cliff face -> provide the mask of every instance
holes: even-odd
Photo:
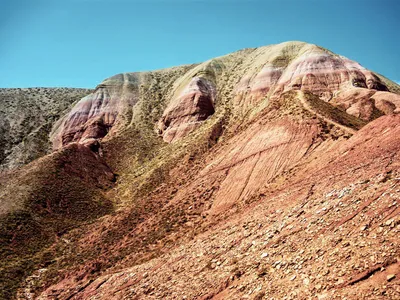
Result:
[[[175,97],[164,112],[162,118],[159,122],[159,133],[163,135],[164,142],[172,142],[178,140],[201,126],[202,121],[204,121],[214,113],[214,104],[216,96],[216,91],[215,84],[201,77],[193,77],[189,83],[179,95]]]
[[[371,299],[384,293],[388,298],[398,296],[399,250],[395,243],[399,230],[398,178],[400,173],[399,140],[400,88],[396,84],[348,59],[315,45],[299,42],[290,42],[254,49],[246,49],[199,64],[149,72],[119,74],[103,81],[93,92],[80,100],[55,122],[50,134],[54,152],[0,178],[1,195],[0,219],[2,226],[0,250],[8,257],[1,266],[12,280],[0,280],[4,296],[25,299],[97,299],[101,298],[122,299],[201,299],[284,298],[301,299],[310,297],[359,299],[359,294]],[[32,234],[34,228],[42,228],[42,236]]]
[[[63,121],[62,127],[60,131],[56,133],[53,139],[53,147],[57,149],[72,142],[90,143],[91,140],[104,137],[115,123],[118,115],[122,114],[133,107],[138,102],[138,88],[140,80],[140,74],[131,73],[133,74],[120,74],[112,77],[104,81],[97,87],[93,93],[80,100],[72,109]]]

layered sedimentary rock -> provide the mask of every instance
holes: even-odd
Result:
[[[163,137],[164,141],[171,143],[185,136],[199,127],[201,123],[214,113],[214,103],[216,95],[216,87],[212,82],[204,78],[198,77],[193,77],[181,93],[170,104],[164,112],[158,126],[159,132]]]
[[[356,62],[331,52],[318,46],[301,42],[289,42],[281,44],[245,50],[217,58],[188,69],[185,74],[170,81],[173,91],[163,96],[166,106],[160,117],[155,129],[162,136],[164,141],[170,143],[178,141],[197,129],[215,113],[215,102],[231,98],[230,104],[236,113],[246,113],[265,100],[279,97],[282,93],[292,90],[308,91],[319,96],[324,101],[331,102],[352,115],[365,120],[371,120],[381,115],[396,112],[399,108],[400,95],[391,93],[381,77],[366,69]],[[151,74],[145,72],[120,74],[107,79],[98,86],[94,93],[81,100],[59,124],[52,137],[54,148],[57,149],[72,142],[77,142],[98,147],[96,143],[111,131],[116,133],[115,125],[124,123],[125,127],[131,120],[121,120],[121,116],[130,115],[126,112],[132,111],[140,98],[147,97],[146,88],[155,79],[143,80]],[[170,70],[159,71],[161,76],[169,76]]]
[[[324,52],[318,47],[309,51],[293,60],[287,68],[278,83],[280,88],[308,90],[316,93],[333,92],[342,89],[347,89],[353,87],[362,87],[372,89],[387,90],[386,86],[381,83],[379,78],[356,62],[350,60],[344,57]]]
[[[253,65],[248,73],[244,75],[236,87],[236,103],[243,105],[257,103],[267,96],[277,97],[285,91],[294,90],[310,91],[326,101],[331,101],[339,92],[353,90],[360,88],[377,91],[388,91],[387,87],[379,77],[356,62],[335,54],[317,46],[298,42],[300,43],[285,43],[271,47],[260,48],[250,54],[248,59]],[[366,116],[365,111],[370,110],[369,103],[360,102],[349,111],[354,115],[362,115],[370,121],[371,115]],[[391,99],[398,98],[394,95]],[[338,99],[335,103],[339,104]]]
[[[180,139],[201,126],[201,124],[215,112],[215,103],[217,96],[217,84],[218,78],[222,73],[225,67],[222,61],[218,59],[214,59],[201,64],[188,72],[174,83],[174,90],[167,106],[161,118],[158,123],[158,131],[165,141],[169,143],[174,142]]]
[[[371,122],[349,139],[346,127],[331,119],[331,105],[308,93],[292,91],[271,102],[271,107],[233,134],[225,136],[226,140],[210,149],[192,165],[186,160],[181,160],[168,173],[168,180],[142,201],[143,205],[160,205],[159,209],[152,208],[139,216],[145,220],[133,225],[137,205],[130,211],[99,221],[80,242],[79,257],[101,247],[102,252],[75,272],[61,278],[41,294],[40,299],[51,297],[85,299],[110,298],[176,298],[207,299],[213,298],[237,299],[246,297],[255,290],[279,299],[291,293],[301,299],[314,297],[316,292],[333,297],[359,299],[360,293],[371,299],[375,297],[375,289],[385,284],[385,293],[396,299],[398,281],[387,282],[387,276],[398,273],[399,267],[396,239],[398,233],[399,207],[396,201],[397,179],[400,169],[399,142],[399,115],[383,117]],[[326,104],[314,111],[303,101],[315,101]],[[347,113],[334,108],[337,121],[347,119]],[[198,279],[188,285],[187,278],[194,275]],[[143,252],[154,254],[143,262]],[[314,276],[315,270],[320,270],[325,276]],[[162,238],[164,228],[171,239]],[[364,277],[372,269],[377,275]],[[177,244],[165,251],[168,242]],[[123,260],[116,268],[115,261],[119,259]],[[93,278],[93,272],[103,273]],[[108,266],[108,271],[97,271]],[[364,265],[366,256],[371,259]],[[325,260],[337,262],[327,264]],[[177,283],[171,287],[171,280]]]
[[[379,91],[371,89],[359,88],[355,88],[338,92],[335,97],[331,102],[344,110],[349,114],[368,121],[376,118],[386,113],[386,115],[400,112],[400,95],[384,91]]]
[[[134,107],[138,100],[138,91],[140,75],[136,73],[126,73],[116,75],[104,81],[98,85],[93,93],[85,97],[78,102],[64,119],[60,121],[59,127],[53,135],[53,148],[57,149],[72,142],[77,142],[88,145],[95,144],[97,140],[103,138],[117,122],[118,116],[123,115]]]
[[[204,170],[204,176],[217,176],[226,172],[227,175],[221,184],[212,208],[212,213],[219,213],[229,208],[236,203],[239,203],[250,197],[271,180],[298,163],[312,144],[318,133],[317,123],[310,121],[306,121],[298,123],[288,118],[264,124],[263,122],[255,124],[230,141],[231,145],[223,153],[220,157],[216,157],[212,165]]]

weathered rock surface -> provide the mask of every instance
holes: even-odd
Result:
[[[318,133],[317,123],[312,121],[304,120],[298,122],[289,118],[285,118],[275,121],[256,123],[229,141],[230,145],[203,171],[203,176],[218,176],[226,172],[227,175],[220,185],[216,198],[213,204],[212,211],[217,214],[235,204],[243,201],[251,196],[274,178],[281,175],[285,171],[297,164],[311,146]]]
[[[246,58],[252,65],[236,87],[236,103],[245,105],[246,102],[257,103],[267,96],[278,96],[283,92],[291,90],[311,91],[325,101],[329,101],[342,91],[350,94],[359,88],[376,91],[388,91],[388,88],[378,75],[366,69],[356,62],[350,60],[317,46],[298,42],[300,43],[286,43],[257,49]],[[353,115],[365,114],[364,110],[369,110],[369,104],[358,101],[351,111]],[[371,115],[365,118],[370,120]]]
[[[97,86],[94,92],[80,100],[63,120],[59,130],[54,134],[53,141],[53,148],[58,149],[72,142],[79,142],[83,144],[91,144],[95,140],[103,138],[109,132],[111,128],[116,122],[120,114],[124,114],[128,109],[132,110],[138,100],[138,90],[141,76],[136,73],[124,74],[119,74],[107,79]]]
[[[191,69],[184,75],[173,82],[173,90],[167,99],[168,104],[158,122],[157,130],[166,142],[178,141],[201,126],[215,111],[215,102],[219,101],[218,97],[230,95],[233,99],[234,110],[245,113],[268,97],[278,97],[284,92],[295,90],[309,91],[317,95],[323,100],[344,108],[348,113],[365,120],[371,120],[381,115],[393,113],[399,109],[399,95],[388,92],[388,87],[381,77],[366,69],[356,62],[335,54],[318,46],[300,42],[289,42],[275,45],[246,50],[211,60]],[[143,84],[146,73],[123,73],[107,79],[97,87],[94,93],[81,100],[65,118],[57,133],[52,137],[55,150],[71,142],[91,144],[107,135],[114,125],[120,117],[133,109],[141,96],[138,88]]]
[[[214,113],[214,103],[216,95],[216,89],[213,83],[204,78],[198,77],[193,77],[181,93],[177,97],[176,99],[173,99],[163,114],[158,126],[159,132],[163,137],[164,141],[171,142],[178,140],[198,128],[204,120],[205,120]]]
[[[275,116],[276,110],[269,111],[263,121],[273,118],[271,123],[256,122],[244,133],[229,140],[228,144],[213,149],[206,157],[202,173],[195,170],[168,182],[181,189],[171,193],[160,190],[153,195],[154,202],[167,195],[173,198],[164,205],[160,217],[155,213],[140,225],[135,237],[127,230],[116,247],[115,240],[110,249],[130,249],[129,254],[112,273],[89,280],[90,269],[80,269],[76,276],[87,276],[77,284],[74,277],[69,276],[48,288],[38,299],[73,297],[71,299],[121,298],[173,298],[201,299],[218,298],[238,299],[262,293],[271,297],[311,298],[317,293],[339,298],[379,298],[383,290],[387,299],[399,296],[398,281],[387,284],[387,275],[400,272],[400,266],[396,258],[399,253],[395,241],[399,228],[390,224],[398,224],[400,211],[396,196],[399,186],[396,178],[400,173],[399,141],[400,115],[383,117],[370,123],[349,139],[341,128],[333,126],[323,135],[328,119],[317,122],[308,110],[298,111],[292,105],[288,111],[297,111],[297,116]],[[180,240],[169,250],[160,252],[166,245],[158,247],[159,237],[151,243],[156,255],[142,264],[140,240],[169,223],[182,228],[173,230],[173,237]],[[264,168],[265,178],[255,170],[254,164],[242,164],[242,170],[235,169],[236,165],[227,167],[225,174],[217,174],[230,156],[223,157],[223,153],[239,159],[250,152],[237,149],[251,149],[251,145],[266,155],[258,168]],[[300,133],[299,142],[293,140],[273,157],[269,151],[273,148],[266,141],[272,139],[271,144],[278,142],[278,137],[290,137],[292,133]],[[132,214],[117,216],[110,230],[123,230]],[[98,234],[104,239],[101,233],[110,219],[90,229],[91,237]],[[235,190],[237,184],[239,189],[254,193],[252,198],[241,197]],[[293,125],[299,116],[311,125],[303,134],[306,123]],[[109,250],[105,250],[102,258],[96,258],[97,264],[104,265]],[[184,213],[184,224],[170,216],[175,211],[176,216]],[[285,110],[285,102],[295,99],[291,97],[280,103],[279,111]],[[364,234],[359,234],[359,224],[367,224],[363,230]],[[228,197],[227,186],[231,189],[234,202]],[[196,280],[188,284],[187,276],[195,276]],[[307,151],[296,154],[296,150],[308,147]],[[270,177],[273,170],[277,171],[275,179]],[[186,182],[190,176],[195,176],[186,184],[178,181]],[[82,244],[89,242],[89,237],[82,240]],[[368,272],[373,272],[373,277],[365,276]],[[130,246],[125,243],[129,240],[135,245]],[[78,253],[86,253],[83,246]],[[251,181],[253,174],[258,180]],[[246,178],[239,179],[242,172]],[[289,130],[283,124],[291,125]],[[188,218],[195,225],[189,225]],[[228,209],[234,205],[235,211]],[[244,142],[243,136],[249,136]]]
[[[342,91],[337,93],[336,97],[332,100],[332,104],[336,105],[344,110],[349,114],[367,121],[372,120],[384,114],[388,115],[400,112],[400,95],[388,92],[372,90],[361,88],[356,88],[345,91]]]

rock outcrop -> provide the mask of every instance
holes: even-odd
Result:
[[[251,53],[247,59],[252,65],[249,72],[243,76],[236,88],[236,103],[244,105],[248,102],[252,104],[257,103],[267,96],[276,97],[282,93],[291,90],[311,91],[325,101],[329,102],[343,92],[348,95],[355,94],[361,88],[372,91],[388,91],[387,87],[378,75],[366,69],[356,62],[352,61],[345,57],[337,55],[318,46],[301,43],[284,43],[282,44],[258,49]],[[353,115],[358,116],[363,115],[364,119],[370,120],[373,116],[364,112],[371,110],[371,103],[366,103],[362,101],[358,101],[349,112]],[[334,103],[338,105],[347,101],[345,97],[339,97]],[[399,95],[391,95],[390,99],[394,100],[397,109]],[[379,111],[384,110],[383,115],[388,112],[387,107],[373,107]]]
[[[218,156],[214,160],[212,165],[206,168],[203,172],[203,176],[219,176],[226,173],[227,175],[221,184],[212,207],[212,212],[218,214],[236,204],[244,201],[249,198],[261,188],[273,179],[292,167],[297,164],[311,146],[318,133],[317,125],[315,122],[304,120],[298,123],[290,118],[284,118],[279,120],[266,123],[262,121],[253,125],[231,140],[229,146]]]
[[[167,143],[178,141],[201,126],[215,111],[215,102],[228,95],[233,98],[232,104],[236,112],[245,113],[267,98],[278,98],[282,93],[292,90],[310,91],[322,99],[344,109],[350,114],[365,120],[371,120],[383,114],[389,114],[399,110],[400,95],[390,93],[384,81],[377,75],[355,62],[315,45],[299,42],[289,42],[275,45],[246,50],[208,61],[188,70],[186,74],[173,80],[173,88],[166,100],[167,106],[159,120],[156,129]],[[54,150],[74,141],[88,145],[95,144],[109,133],[116,123],[126,127],[131,120],[120,121],[122,116],[133,110],[142,95],[139,89],[144,86],[149,73],[125,73],[111,77],[100,84],[93,93],[80,101],[62,121],[58,130],[52,137]]]
[[[204,78],[198,77],[193,77],[181,93],[177,97],[176,99],[173,99],[163,114],[158,126],[159,132],[163,137],[164,141],[169,142],[169,143],[180,139],[196,129],[201,125],[201,123],[214,113],[214,105],[216,94],[216,88],[213,83]]]
[[[317,100],[300,91],[292,91],[273,101],[272,107],[246,126],[244,130],[211,149],[193,166],[186,168],[182,165],[174,166],[169,173],[169,179],[142,202],[152,206],[140,212],[144,223],[135,223],[136,207],[102,221],[91,229],[79,244],[84,245],[93,242],[94,236],[99,241],[90,247],[80,246],[79,255],[94,257],[93,249],[104,249],[84,267],[80,268],[43,292],[38,299],[46,299],[51,296],[91,299],[112,297],[127,298],[215,298],[238,299],[253,293],[279,298],[289,295],[300,298],[310,298],[317,294],[358,299],[360,292],[368,298],[377,298],[383,291],[391,298],[396,298],[398,281],[387,283],[386,276],[400,271],[400,266],[396,258],[399,253],[395,241],[399,229],[394,224],[398,224],[400,211],[396,200],[397,178],[400,173],[399,141],[400,115],[385,116],[372,122],[349,138],[346,127],[331,119],[330,111],[314,111],[302,102]],[[108,265],[121,254],[110,257],[110,252],[130,253],[116,265]],[[91,281],[90,274],[99,268],[113,269]],[[154,254],[153,258],[142,260],[142,251]],[[187,277],[194,274],[197,280],[188,285]],[[172,248],[163,253],[167,243],[173,243]],[[362,275],[371,271],[377,274],[372,277]],[[345,118],[345,112],[337,110],[338,114]],[[363,265],[366,257],[370,258],[367,265]],[[136,230],[134,235],[131,230],[132,225]],[[75,278],[85,278],[77,283]]]
[[[382,115],[388,115],[400,112],[400,95],[383,91],[379,91],[362,88],[356,88],[348,90],[337,92],[336,98],[332,99],[332,104],[344,110],[349,114],[364,120],[369,121],[374,119]]]
[[[97,86],[94,92],[80,100],[72,109],[67,116],[63,119],[57,132],[53,133],[53,148],[58,149],[72,142],[77,142],[88,145],[95,143],[95,141],[104,137],[110,130],[117,120],[119,115],[123,115],[128,110],[132,110],[138,100],[138,91],[140,79],[140,75],[135,73],[129,74],[119,74],[105,80]]]

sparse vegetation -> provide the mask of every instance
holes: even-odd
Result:
[[[54,88],[16,88],[14,89],[0,89],[0,171],[21,166],[49,153],[51,150],[49,135],[53,125],[62,116],[68,112],[72,105],[83,97],[92,91],[88,89]]]

